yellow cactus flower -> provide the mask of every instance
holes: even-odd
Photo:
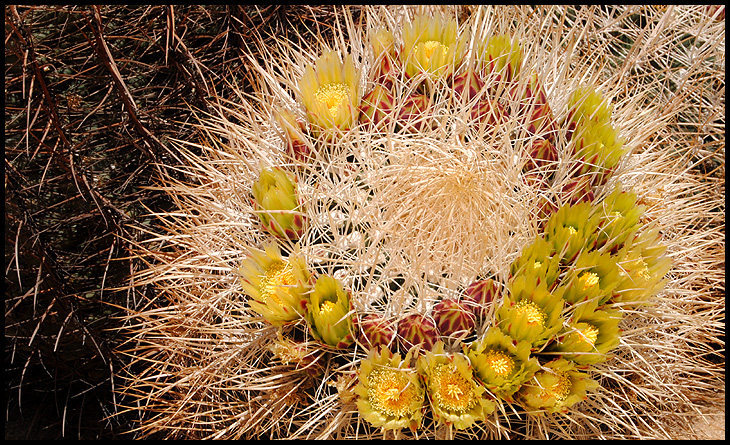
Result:
[[[581,202],[571,205],[564,205],[550,217],[545,226],[544,233],[545,240],[551,244],[556,256],[564,266],[574,262],[578,254],[583,250],[594,249],[599,221],[599,215],[594,213],[592,204],[587,202]]]
[[[299,238],[303,233],[305,220],[301,210],[296,183],[292,175],[284,169],[277,167],[263,170],[258,179],[252,186],[253,203],[263,227],[273,235],[280,238],[294,240]]]
[[[477,421],[483,421],[495,408],[495,403],[487,398],[485,388],[474,379],[473,371],[466,357],[461,354],[445,354],[443,342],[438,342],[433,349],[418,359],[417,366],[419,374],[424,377],[431,407],[435,419],[442,424],[452,424],[457,429],[464,429],[470,427]]]
[[[251,298],[249,302],[250,307],[275,327],[297,320],[306,313],[308,285],[310,275],[302,258],[295,255],[291,256],[287,259],[282,258],[279,247],[273,243],[265,245],[265,250],[250,249],[248,257],[244,260],[239,269],[243,291]]]
[[[403,27],[403,39],[404,45],[400,55],[406,73],[410,78],[422,73],[432,80],[436,80],[450,76],[461,62],[464,55],[464,40],[458,38],[458,27],[455,19],[447,19],[440,14],[432,16],[422,14],[414,17],[412,21]]]
[[[595,310],[596,302],[577,306],[567,326],[556,337],[556,342],[547,347],[549,351],[561,353],[562,357],[579,365],[597,364],[604,361],[608,358],[607,354],[619,344],[620,331],[618,325],[623,315],[619,310],[607,309]]]
[[[477,59],[479,63],[478,69],[485,68],[490,72],[502,75],[508,80],[514,78],[519,72],[522,62],[522,49],[518,42],[516,37],[511,37],[505,34],[501,34],[493,36],[487,40],[481,39],[477,44]]]
[[[616,167],[625,151],[623,147],[624,140],[618,136],[618,133],[611,123],[611,108],[599,93],[590,87],[583,87],[576,90],[569,99],[569,117],[571,132],[570,137],[573,141],[573,150],[580,163],[574,172],[574,176],[591,175],[591,181],[593,185],[602,185]]]
[[[561,297],[548,291],[544,281],[539,281],[535,275],[519,275],[509,282],[510,293],[506,295],[502,305],[497,312],[497,321],[504,332],[517,341],[526,341],[536,348],[541,346],[551,339],[554,334],[561,328],[562,324],[561,314],[565,303]]]
[[[326,133],[331,137],[331,132],[337,129],[346,130],[352,127],[357,119],[361,95],[360,88],[360,73],[356,69],[352,57],[348,54],[343,63],[336,52],[330,51],[321,56],[316,62],[314,67],[308,66],[299,84],[299,90],[302,101],[307,111],[307,117],[313,125],[313,130]]]
[[[604,99],[601,94],[591,87],[587,86],[582,86],[574,91],[569,98],[569,116],[572,121],[578,123],[586,122],[591,120],[602,123],[610,123],[611,118],[612,108]]]
[[[633,305],[644,304],[652,296],[657,294],[666,284],[665,276],[671,268],[673,262],[665,254],[667,248],[659,243],[659,233],[655,226],[642,231],[629,240],[626,244],[617,254],[618,284],[613,293],[611,301],[625,305],[629,303]]]
[[[595,300],[600,304],[604,303],[611,297],[614,290],[619,284],[619,269],[617,265],[617,258],[607,253],[594,250],[590,251],[583,251],[576,259],[574,263],[568,270],[560,290],[556,290],[567,303],[575,304],[585,300]]]
[[[597,178],[592,181],[595,185],[602,185],[616,167],[624,153],[624,139],[619,137],[617,130],[609,123],[601,123],[592,120],[578,126],[572,136],[574,153],[581,163],[574,175],[592,174]]]
[[[310,297],[309,318],[313,334],[325,343],[338,348],[348,347],[354,340],[353,334],[354,332],[352,318],[350,311],[350,303],[349,292],[345,290],[340,281],[327,274],[318,276]]]
[[[573,363],[561,358],[545,364],[543,369],[537,372],[529,382],[525,383],[516,395],[517,400],[529,409],[542,410],[553,413],[565,411],[571,406],[587,397],[587,392],[595,389],[599,386],[598,382],[589,378],[588,374],[577,371]]]
[[[358,398],[356,403],[360,416],[374,426],[386,429],[397,429],[408,427],[414,430],[420,426],[424,401],[424,392],[421,382],[415,369],[408,367],[412,357],[409,352],[402,361],[399,354],[392,354],[384,345],[379,352],[371,350],[367,359],[361,362],[358,378],[358,385],[353,389]]]
[[[559,274],[560,258],[554,255],[554,248],[553,244],[546,241],[544,237],[538,236],[532,243],[523,248],[521,254],[510,266],[510,273],[512,277],[520,275],[527,275],[534,276],[538,281],[544,281],[548,289],[551,289],[556,282]]]
[[[501,398],[510,401],[512,396],[525,381],[529,380],[539,368],[539,364],[536,358],[530,356],[531,343],[524,341],[517,342],[493,325],[487,332],[484,338],[465,347],[465,351],[472,364],[478,376],[488,389]]]
[[[597,244],[597,248],[603,248],[609,252],[614,253],[623,247],[626,242],[634,236],[640,225],[640,221],[646,207],[637,203],[637,197],[635,193],[623,191],[621,185],[617,184],[614,190],[593,210],[601,216]]]

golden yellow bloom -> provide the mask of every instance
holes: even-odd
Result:
[[[561,315],[565,302],[559,295],[555,295],[548,290],[545,281],[535,274],[517,274],[509,283],[510,294],[505,296],[502,304],[496,314],[496,320],[500,329],[514,340],[520,341],[524,340],[532,344],[532,348],[538,348],[551,339],[553,335],[562,328],[562,319]]]
[[[495,405],[492,401],[485,398],[485,388],[478,383],[474,378],[472,369],[466,357],[461,354],[445,354],[443,342],[438,342],[431,351],[420,357],[417,364],[418,372],[425,378],[431,406],[435,419],[443,424],[453,424],[456,429],[462,429],[470,427],[475,421],[482,420],[495,409]]]
[[[340,62],[338,54],[333,50],[321,56],[316,62],[314,67],[308,66],[299,84],[299,91],[304,105],[307,111],[307,116],[316,131],[327,131],[335,129],[345,130],[350,128],[357,119],[359,102],[361,97],[360,90],[360,73],[356,70],[351,55],[346,57],[344,63]]]
[[[276,304],[282,304],[281,300],[276,295],[275,291],[279,288],[285,286],[291,286],[296,284],[296,279],[294,275],[293,268],[289,262],[277,262],[272,264],[264,274],[260,276],[261,280],[260,288],[261,290],[261,300],[265,305],[269,299],[273,299]]]
[[[617,254],[619,271],[619,286],[614,290],[611,300],[613,302],[640,304],[644,303],[652,296],[659,292],[667,280],[665,276],[672,266],[672,260],[666,256],[666,247],[661,245],[657,226],[630,236],[625,245]]]
[[[425,15],[415,16],[412,22],[404,26],[403,31],[404,48],[400,55],[407,76],[413,77],[420,73],[424,73],[433,80],[444,78],[452,74],[464,56],[464,39],[458,39],[458,29],[455,19],[446,20],[442,15],[438,14],[432,17]]]
[[[489,390],[504,400],[511,401],[512,396],[524,382],[531,378],[539,368],[539,364],[536,358],[530,356],[531,343],[524,341],[516,341],[496,327],[492,326],[488,330],[484,338],[465,347],[465,351],[477,375]]]
[[[424,392],[416,371],[408,366],[411,359],[410,352],[401,362],[399,354],[393,355],[384,345],[379,352],[371,350],[368,358],[362,361],[358,377],[358,383],[354,390],[358,396],[357,405],[360,415],[374,426],[386,429],[396,429],[406,427],[417,428],[420,424],[424,399]]]
[[[303,260],[295,255],[287,259],[282,258],[279,248],[275,243],[266,244],[264,251],[251,249],[247,258],[242,264],[239,270],[243,291],[252,299],[248,302],[252,309],[263,316],[267,321],[276,326],[298,319],[304,314],[307,303],[308,282],[310,275]]]
[[[433,387],[432,394],[436,403],[441,407],[449,410],[464,413],[475,405],[477,401],[473,390],[474,382],[470,380],[469,381],[462,375],[458,373],[454,364],[440,364],[432,372],[431,379]]]
[[[589,86],[582,86],[574,91],[569,98],[569,111],[571,120],[580,123],[592,120],[599,123],[610,123],[612,108],[599,92]]]
[[[517,399],[528,408],[544,410],[553,413],[563,411],[586,397],[588,391],[592,391],[599,386],[597,382],[589,378],[588,374],[578,371],[574,364],[564,359],[560,358],[545,364],[542,370],[536,373],[531,381],[522,386],[517,395]]]
[[[557,404],[565,401],[570,393],[571,385],[570,377],[564,372],[556,372],[554,381],[552,381],[550,386],[543,388],[538,397],[544,401],[554,398]]]
[[[417,397],[417,390],[416,386],[411,384],[407,374],[391,369],[381,367],[370,373],[368,393],[371,402],[372,408],[387,415],[397,417],[402,417],[410,413],[410,402]]]
[[[620,332],[618,325],[621,319],[621,312],[613,309],[596,310],[597,302],[593,300],[582,304],[575,308],[568,326],[556,336],[556,341],[547,347],[548,351],[561,353],[562,357],[579,365],[594,364],[602,362],[606,360],[610,351],[619,345]]]

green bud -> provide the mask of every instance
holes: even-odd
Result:
[[[345,348],[354,342],[353,335],[354,330],[350,311],[350,305],[349,292],[345,291],[341,283],[331,275],[320,275],[316,281],[310,299],[309,315],[313,332],[316,337],[325,343],[338,348]]]
[[[301,213],[296,184],[292,176],[282,168],[275,167],[271,169],[263,170],[252,188],[253,201],[255,208],[259,211],[257,214],[264,228],[273,235],[281,238],[296,239],[300,237],[303,231],[304,217]]]

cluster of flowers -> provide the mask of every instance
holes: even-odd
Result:
[[[493,280],[479,280],[467,287],[461,300],[444,300],[434,307],[432,316],[438,326],[429,325],[424,318],[416,322],[408,320],[409,331],[398,329],[403,339],[412,342],[418,341],[425,352],[412,367],[414,347],[403,360],[384,347],[378,352],[374,349],[362,365],[356,390],[360,414],[374,425],[386,428],[416,427],[420,424],[426,391],[435,419],[459,429],[468,427],[492,412],[500,401],[517,404],[531,413],[563,411],[586,397],[586,392],[599,386],[588,374],[589,366],[606,361],[609,352],[619,344],[621,312],[616,306],[626,307],[642,303],[661,288],[670,265],[655,229],[644,230],[640,221],[644,209],[636,204],[636,195],[617,189],[599,204],[587,203],[567,204],[552,215],[545,227],[544,233],[523,249],[520,257],[512,263],[508,291],[499,298],[499,287]],[[440,337],[466,333],[467,340],[474,332],[475,321],[483,321],[490,304],[499,302],[494,321],[481,339],[461,343],[462,352],[445,353]]]
[[[262,250],[252,249],[240,269],[243,291],[250,297],[249,306],[275,327],[304,320],[315,340],[339,350],[357,343],[371,351],[361,364],[353,392],[360,415],[372,425],[386,429],[419,428],[427,405],[436,421],[462,429],[486,418],[501,403],[513,403],[532,413],[563,411],[582,399],[599,384],[589,377],[590,366],[604,361],[619,342],[621,307],[638,304],[659,291],[670,265],[655,229],[642,227],[643,206],[637,205],[636,195],[618,188],[598,203],[593,196],[594,187],[604,184],[623,154],[622,143],[610,122],[611,109],[599,94],[587,88],[576,91],[570,98],[567,131],[576,161],[566,193],[568,204],[552,209],[541,234],[513,261],[506,286],[491,279],[474,281],[459,298],[441,299],[427,315],[411,314],[394,323],[369,314],[357,314],[351,304],[351,294],[339,280],[329,274],[314,275],[296,249],[285,259],[275,241]],[[397,79],[411,79],[428,87],[429,83],[449,79],[455,93],[463,99],[471,120],[495,127],[507,114],[496,95],[479,94],[486,87],[510,90],[521,99],[518,113],[533,141],[524,173],[538,173],[536,181],[549,182],[548,167],[559,159],[555,146],[557,125],[544,92],[533,73],[526,82],[518,82],[522,55],[520,47],[508,36],[497,36],[477,44],[477,65],[457,74],[464,51],[464,39],[458,39],[456,21],[419,15],[402,30],[403,44],[398,52],[392,32],[381,29],[370,34],[375,59],[372,89],[361,98],[359,76],[350,56],[341,64],[335,52],[327,53],[306,70],[299,87],[310,128],[282,109],[278,120],[286,132],[289,154],[302,162],[310,156],[312,144],[305,139],[307,134],[329,140],[358,123],[369,125],[371,130],[386,124],[393,131],[419,131],[426,122],[421,118],[431,99],[421,90],[413,89],[405,99],[396,102],[393,89]],[[298,240],[306,226],[294,176],[281,167],[264,170],[251,190],[262,226],[278,239]],[[299,366],[316,370],[303,347],[282,337],[272,350],[295,361]],[[450,351],[455,343],[462,351]],[[478,337],[479,326],[487,329]]]

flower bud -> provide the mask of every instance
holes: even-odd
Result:
[[[281,127],[284,133],[283,138],[286,144],[288,154],[296,160],[301,162],[307,159],[311,156],[311,148],[306,142],[305,136],[306,132],[305,124],[297,119],[291,111],[281,108],[276,110],[274,116],[277,122]]]
[[[338,348],[345,348],[353,343],[353,325],[350,312],[350,301],[349,292],[345,291],[341,283],[333,277],[325,274],[318,277],[315,283],[310,298],[309,314],[313,335],[325,343]]]
[[[529,81],[526,85],[514,85],[511,92],[512,96],[519,100],[519,115],[525,128],[530,135],[534,135],[553,143],[555,142],[555,135],[557,131],[555,118],[553,116],[552,110],[548,103],[547,96],[536,74],[533,73]]]
[[[466,295],[462,300],[462,304],[475,316],[477,320],[484,320],[499,294],[499,288],[497,283],[491,279],[475,281],[468,286],[465,291]]]
[[[548,139],[538,138],[533,140],[530,146],[528,161],[523,170],[525,171],[529,171],[546,167],[549,167],[558,161],[558,155],[555,146]]]
[[[376,85],[369,93],[364,96],[360,105],[360,122],[369,123],[374,126],[384,125],[386,126],[391,122],[394,105],[394,100],[392,94],[384,87],[380,85]]]
[[[294,179],[288,172],[281,168],[276,167],[261,172],[259,178],[252,186],[253,203],[263,227],[273,235],[281,238],[294,240],[299,238],[303,232],[305,219],[301,212],[301,207],[298,197],[296,184]]]
[[[430,350],[439,338],[439,333],[433,321],[424,315],[418,314],[410,314],[399,321],[397,330],[403,344],[406,349],[419,345],[425,350]]]
[[[427,127],[432,125],[431,118],[427,114],[430,104],[428,97],[423,94],[413,94],[406,99],[400,108],[398,115],[398,121],[399,127],[407,131],[414,132],[418,132]]]
[[[467,305],[452,299],[446,299],[436,304],[433,309],[433,317],[440,334],[444,336],[450,336],[464,338],[473,333],[476,322],[476,318]]]
[[[395,79],[398,75],[399,68],[396,63],[397,57],[394,37],[392,33],[385,29],[380,28],[372,30],[369,34],[370,43],[373,50],[374,58],[374,62],[373,73],[371,78],[376,85],[380,85],[387,89],[391,88]]]
[[[391,345],[395,337],[395,332],[393,324],[373,314],[368,314],[361,318],[357,324],[358,338],[361,344],[370,349],[375,349],[381,346],[387,346]]]

